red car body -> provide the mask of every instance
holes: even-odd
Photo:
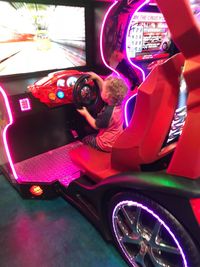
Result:
[[[51,73],[47,76],[37,81],[33,84],[28,86],[28,90],[32,93],[32,95],[40,100],[40,102],[45,103],[48,107],[53,107],[65,104],[72,103],[73,101],[73,90],[76,80],[84,73],[77,70],[62,70],[64,71],[60,71]]]

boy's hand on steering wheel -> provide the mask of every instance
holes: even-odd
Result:
[[[86,73],[90,75],[91,76],[87,79],[91,80],[94,80],[99,78],[99,74],[98,76],[95,72],[88,72]]]
[[[81,109],[77,109],[77,110],[82,116],[86,117],[89,112],[88,111],[86,107],[82,107]]]
[[[88,75],[90,75],[88,79],[89,80],[95,80],[96,81],[98,85],[100,90],[102,89],[103,81],[103,80],[99,75],[94,72],[87,72]]]

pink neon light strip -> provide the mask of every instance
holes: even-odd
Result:
[[[130,30],[131,24],[132,19],[136,12],[138,12],[142,7],[148,3],[149,3],[150,0],[145,0],[133,13],[131,18],[130,21],[126,35],[126,56],[130,64],[139,70],[142,74],[142,78],[143,82],[145,79],[145,75],[144,71],[140,67],[133,63],[128,55],[127,50],[128,52],[127,46],[128,46],[127,44],[128,34]]]
[[[128,117],[128,107],[129,101],[133,98],[137,96],[137,93],[134,94],[130,97],[128,99],[125,104],[124,111],[125,122],[126,128],[129,124]]]
[[[115,1],[109,8],[106,13],[103,20],[100,34],[100,51],[102,60],[105,66],[108,68],[113,72],[115,72],[119,77],[120,75],[115,69],[108,65],[105,59],[103,51],[103,33],[105,24],[108,16],[111,10],[118,2],[119,1]]]
[[[126,35],[126,56],[128,60],[131,65],[139,70],[142,74],[142,78],[143,82],[145,79],[145,75],[144,71],[140,67],[133,63],[128,55],[127,50],[128,52],[127,46],[128,46],[127,44],[128,34],[130,30],[131,24],[132,19],[135,14],[139,10],[145,5],[148,3],[149,3],[150,0],[145,0],[142,4],[138,6],[138,8],[134,11],[130,20],[130,21]],[[130,100],[134,97],[136,97],[137,93],[133,95],[126,101],[124,110],[125,124],[127,128],[129,124],[128,117],[128,104]]]
[[[18,179],[18,177],[14,167],[12,158],[11,157],[7,140],[7,131],[11,124],[12,126],[13,122],[13,118],[9,102],[6,94],[2,87],[0,85],[0,93],[2,94],[6,108],[8,115],[9,119],[9,123],[7,124],[3,130],[3,141],[6,153],[13,175],[15,179]]]

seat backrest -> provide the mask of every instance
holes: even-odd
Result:
[[[166,137],[169,131],[173,117],[177,104],[179,92],[180,84],[179,78],[181,74],[184,62],[184,58],[182,54],[177,54],[169,59],[161,65],[156,66],[141,85],[139,88],[134,113],[129,125],[117,140],[112,150],[111,157],[111,162],[112,168],[120,169],[121,171],[130,170],[140,170],[141,164],[147,164],[155,161],[159,159],[161,150]]]

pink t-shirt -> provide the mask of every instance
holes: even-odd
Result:
[[[99,131],[96,137],[96,142],[99,147],[104,151],[109,152],[112,150],[112,147],[116,140],[123,131],[123,115],[122,106],[106,106],[98,115],[96,121],[96,125],[99,129]]]

